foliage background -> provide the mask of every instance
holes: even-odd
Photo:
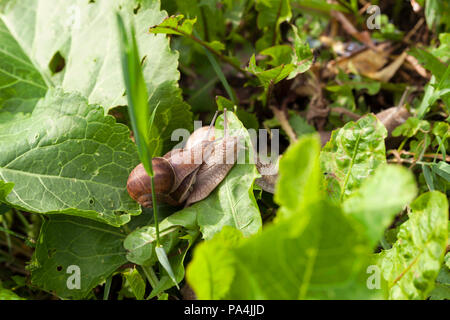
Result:
[[[450,47],[449,1],[422,1],[228,0],[76,0],[0,0],[0,299],[189,299],[195,296],[200,299],[450,299],[448,239],[449,149]],[[193,120],[211,121],[215,111],[227,108],[229,125],[245,138],[248,153],[252,151],[248,129],[267,129],[273,138],[273,129],[280,129],[281,161],[274,195],[262,190],[254,181],[261,177],[254,164],[236,165],[209,198],[184,209],[158,204],[159,224],[163,246],[181,290],[177,289],[155,254],[156,233],[152,213],[136,204],[126,192],[126,180],[139,159],[127,110],[128,98],[121,63],[121,45],[116,18],[117,13],[135,30],[140,62],[151,111],[158,105],[149,140],[153,156],[166,154],[177,142],[170,139],[175,128],[193,129]],[[81,272],[81,288],[72,290],[67,287],[68,266],[79,265]],[[369,5],[379,5],[378,29],[368,29]],[[368,266],[379,268],[379,289],[370,290]],[[222,114],[214,125],[218,133],[224,130]]]

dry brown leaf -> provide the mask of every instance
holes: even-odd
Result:
[[[363,76],[364,75],[375,80],[378,80],[384,82],[388,82],[394,75],[401,66],[405,60],[407,54],[408,53],[404,52],[399,56],[390,64],[381,70],[375,73],[371,72],[367,73],[363,73]]]
[[[336,64],[338,67],[346,72],[355,71],[360,74],[364,75],[378,72],[388,61],[391,52],[389,43],[383,43],[378,46],[377,52],[368,48],[349,57],[343,58],[338,60]]]

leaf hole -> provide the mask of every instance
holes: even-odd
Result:
[[[56,270],[57,268],[57,271],[62,271],[62,266],[57,266]]]
[[[142,58],[141,63],[141,65],[142,67],[147,57],[147,55],[146,55]]]
[[[56,249],[54,248],[50,249],[48,251],[48,258],[52,258],[52,256],[56,253]]]
[[[50,61],[49,66],[50,71],[54,74],[61,72],[64,69],[65,65],[65,60],[64,58],[58,50],[54,55]]]
[[[133,13],[136,14],[137,14],[141,7],[141,5],[139,2],[138,5],[134,8]]]

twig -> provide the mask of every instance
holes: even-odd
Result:
[[[416,153],[408,151],[403,150],[399,151],[398,151],[394,149],[388,151],[388,154],[391,154],[397,157],[403,155],[416,156]],[[441,154],[431,154],[427,153],[429,154],[423,154],[421,157],[434,159],[435,157],[440,160],[448,162],[450,162],[450,155],[446,156],[445,161]]]
[[[357,120],[361,118],[361,116],[355,113],[354,113],[347,109],[342,107],[333,107],[335,108],[330,108],[330,111],[336,113],[340,114],[341,115],[346,115],[354,120]]]
[[[280,123],[281,126],[288,136],[290,138],[291,142],[293,142],[297,141],[297,137],[291,126],[288,121],[287,117],[283,111],[275,107],[271,106],[270,108],[273,112],[275,116]]]
[[[403,39],[402,41],[406,43],[408,43],[410,39],[417,31],[422,25],[424,23],[424,19],[423,17],[419,19],[419,20],[416,24],[408,33]]]

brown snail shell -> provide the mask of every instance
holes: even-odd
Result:
[[[167,153],[162,157],[157,157],[152,159],[154,175],[155,196],[157,200],[173,205],[179,205],[186,201],[186,206],[205,198],[219,185],[234,165],[237,158],[235,157],[238,146],[237,137],[231,137],[226,134],[226,109],[225,112],[225,136],[216,141],[212,125],[207,127],[202,127],[194,131],[189,138],[184,149],[175,149]],[[152,198],[151,180],[140,163],[130,174],[127,184],[127,190],[132,198],[145,207],[152,207],[153,203]],[[217,113],[211,122],[214,123]],[[228,159],[234,159],[231,163]]]
[[[144,207],[152,207],[152,195],[151,180],[142,164],[142,163],[135,167],[129,176],[127,183],[127,189],[130,196]],[[154,157],[152,161],[154,176],[155,193],[157,198],[161,198],[161,195],[165,195],[170,192],[175,182],[175,174],[171,164],[167,159],[159,157]]]
[[[214,128],[209,129],[211,128],[208,126],[204,126],[195,130],[189,137],[186,143],[185,148],[186,149],[190,149],[199,144],[200,143],[207,141],[214,141],[215,139],[215,135]]]

